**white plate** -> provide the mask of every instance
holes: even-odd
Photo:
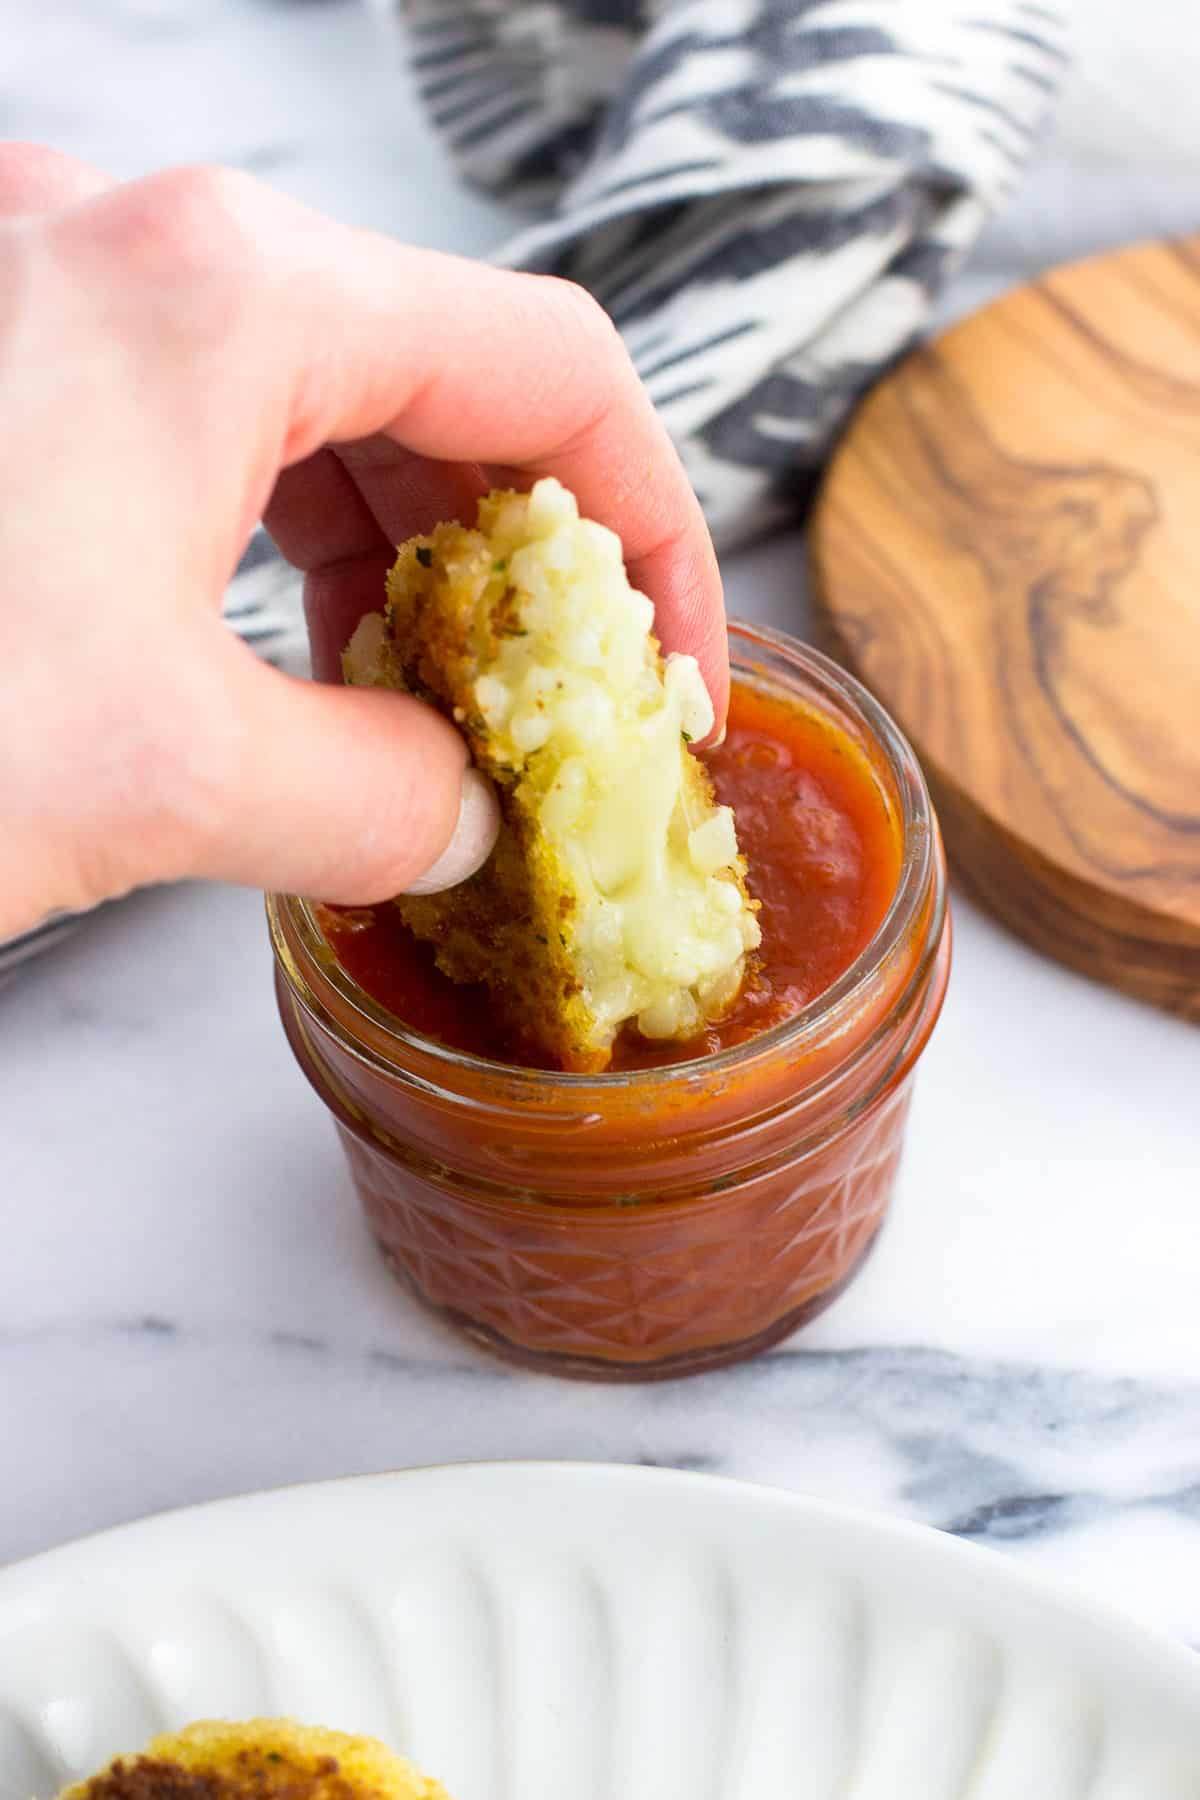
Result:
[[[923,1528],[853,1516],[777,1492],[695,1475],[594,1465],[507,1464],[424,1470],[281,1491],[172,1514],[71,1545],[0,1573],[0,1793],[8,1800],[46,1794],[164,1726],[200,1716],[280,1712],[385,1737],[443,1779],[459,1800],[977,1800],[1200,1800],[1200,1658],[1046,1588],[1001,1558]]]

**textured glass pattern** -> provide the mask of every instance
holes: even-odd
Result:
[[[476,1324],[523,1351],[645,1363],[753,1340],[846,1279],[867,1249],[886,1212],[901,1146],[910,1083],[906,1083],[815,1153],[715,1194],[666,1203],[632,1196],[623,1204],[598,1206],[479,1193],[414,1175],[396,1155],[341,1128],[343,1141],[370,1224],[386,1253],[427,1303]]]

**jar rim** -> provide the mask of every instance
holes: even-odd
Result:
[[[351,1050],[393,1074],[410,1074],[405,1058],[416,1052],[434,1068],[506,1084],[518,1094],[586,1096],[619,1088],[634,1091],[742,1070],[757,1059],[799,1051],[851,1021],[880,972],[907,938],[933,885],[933,908],[928,939],[934,951],[940,941],[946,908],[945,883],[937,879],[936,833],[930,793],[914,751],[884,708],[857,679],[819,650],[776,628],[730,619],[730,649],[735,668],[755,674],[754,652],[766,651],[798,674],[812,677],[862,725],[883,751],[899,800],[901,857],[898,879],[889,906],[871,938],[841,976],[799,1010],[742,1042],[687,1060],[626,1071],[586,1073],[528,1068],[464,1052],[406,1026],[360,987],[336,959],[317,921],[312,903],[298,896],[268,894],[267,909],[275,955],[294,987],[302,978],[283,932],[286,920],[310,963],[341,1002],[369,1028],[370,1044],[347,1032],[340,1022],[324,1018]]]

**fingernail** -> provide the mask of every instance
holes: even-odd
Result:
[[[707,747],[711,749],[718,749],[725,743],[727,734],[727,725],[723,724],[718,732],[711,738]]]
[[[476,768],[468,767],[464,774],[458,819],[450,842],[435,863],[421,876],[411,882],[405,892],[417,896],[438,893],[457,885],[475,872],[486,860],[495,844],[500,824],[499,806],[491,783]]]

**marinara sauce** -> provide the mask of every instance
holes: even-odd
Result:
[[[748,862],[750,892],[759,900],[763,938],[754,969],[733,1009],[699,1036],[680,1043],[649,1040],[629,1028],[615,1045],[612,1072],[662,1066],[716,1053],[794,1015],[829,988],[871,941],[895,892],[900,862],[899,821],[869,761],[845,731],[809,709],[743,684],[733,685],[725,743],[703,754],[720,801],[734,807],[740,846]],[[504,1035],[484,987],[456,986],[436,968],[431,949],[414,939],[394,906],[326,913],[327,934],[341,964],[363,990],[412,1028],[471,1055],[533,1067],[543,1066],[527,1046]]]
[[[825,657],[779,634],[739,624],[730,630],[734,685],[726,743],[706,755],[720,799],[733,805],[764,932],[758,967],[734,1009],[700,1038],[675,1046],[626,1035],[608,1072],[588,1076],[541,1069],[497,1033],[486,995],[446,981],[391,906],[343,915],[284,896],[268,901],[282,1021],[301,1066],[335,1118],[365,1216],[391,1265],[420,1299],[494,1350],[560,1373],[624,1380],[671,1376],[737,1360],[785,1336],[840,1293],[874,1243],[892,1192],[916,1062],[939,1012],[950,959],[944,860],[925,785],[910,749],[874,699]]]

